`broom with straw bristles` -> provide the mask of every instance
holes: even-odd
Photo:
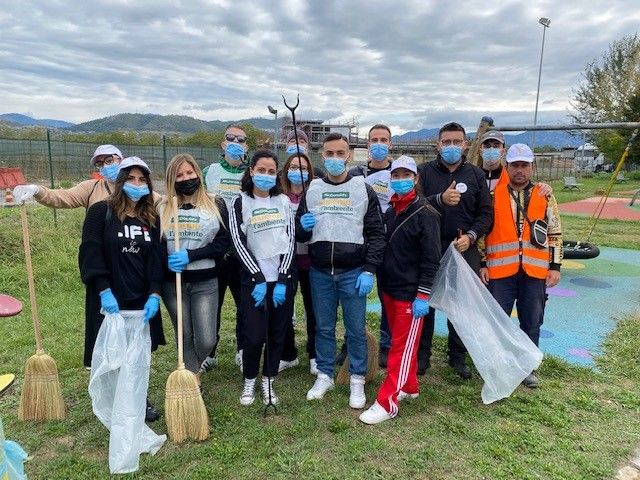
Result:
[[[187,439],[202,441],[207,439],[209,435],[208,417],[195,374],[185,368],[183,356],[183,333],[181,273],[176,273],[177,321],[178,364],[176,370],[171,373],[166,382],[166,388],[165,411],[168,434],[172,441],[179,443]],[[174,214],[173,222],[175,249],[179,251],[179,239],[177,199],[174,195],[172,199],[172,206]]]
[[[37,311],[31,254],[26,204],[22,203],[21,208],[21,220],[30,299],[32,320],[34,329],[36,344],[36,353],[27,360],[25,367],[25,376],[19,408],[19,419],[23,421],[62,420],[66,415],[66,411],[59,381],[57,366],[53,358],[46,354],[43,349],[39,318]]]
[[[379,350],[378,343],[374,335],[367,329],[366,332],[368,361],[367,364],[367,371],[365,377],[365,382],[370,382],[376,377],[379,367]],[[347,355],[336,377],[335,383],[342,385],[350,385],[349,360],[349,356]]]

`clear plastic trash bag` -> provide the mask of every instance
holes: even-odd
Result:
[[[150,367],[151,345],[149,325],[144,323],[144,311],[122,311],[118,314],[106,314],[98,334],[93,352],[89,392],[94,413],[106,428],[110,431],[109,450],[109,467],[111,473],[127,473],[137,471],[139,467],[139,454],[144,453],[156,454],[166,440],[166,435],[156,435],[145,423],[146,402]]]
[[[481,394],[483,403],[488,404],[509,396],[526,377],[542,363],[543,354],[538,348],[504,311],[458,251],[451,244],[443,257],[432,288],[430,305],[446,313],[464,344],[484,382]]]
[[[5,440],[2,423],[0,418],[0,480],[26,480],[27,476],[24,472],[24,463],[28,457],[26,453],[19,444],[10,440]]]

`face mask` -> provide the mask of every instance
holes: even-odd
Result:
[[[197,176],[196,178],[175,182],[175,189],[178,194],[189,196],[193,194],[197,191],[201,184],[200,180]]]
[[[307,171],[302,171],[302,179],[300,174],[300,170],[289,170],[287,173],[287,177],[289,181],[293,184],[297,185],[301,185],[303,181],[304,182],[307,182],[308,178],[308,174],[309,175]]]
[[[104,165],[100,170],[100,174],[109,181],[114,182],[116,181],[119,171],[119,165],[114,163],[108,165]]]
[[[255,187],[264,192],[267,192],[276,185],[276,176],[274,175],[258,174],[254,174],[252,178]]]
[[[294,155],[292,154],[298,153],[296,150],[296,146],[297,145],[293,144],[287,147],[286,152],[287,156]],[[306,149],[303,145],[299,145],[299,153],[305,154],[306,153]]]
[[[486,148],[482,150],[482,157],[483,161],[489,165],[493,165],[499,161],[501,156],[501,148]]]
[[[443,147],[440,153],[442,158],[444,162],[450,165],[454,165],[460,161],[462,157],[462,147],[457,146],[453,145]]]
[[[391,189],[395,191],[398,195],[405,195],[413,190],[414,186],[414,181],[410,177],[405,179],[400,179],[394,180],[393,178],[390,182]]]
[[[340,176],[345,170],[346,160],[339,158],[331,157],[333,158],[324,158],[324,166],[328,173],[333,176]]]
[[[240,160],[244,157],[245,153],[244,147],[237,143],[229,142],[225,148],[225,154],[231,159],[236,161]]]
[[[125,182],[122,188],[124,192],[131,201],[137,202],[143,197],[150,194],[150,191],[148,185],[137,186],[129,182]]]
[[[381,161],[385,160],[389,153],[389,145],[382,143],[375,143],[370,146],[369,150],[370,158],[375,161]]]

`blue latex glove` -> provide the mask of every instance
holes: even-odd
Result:
[[[418,318],[423,317],[428,314],[429,309],[429,305],[428,301],[424,299],[416,298],[412,305],[412,309],[414,318]]]
[[[101,309],[110,314],[114,314],[119,312],[119,307],[117,301],[112,292],[110,288],[100,291],[101,305]]]
[[[285,300],[286,292],[286,285],[282,283],[277,283],[274,288],[272,297],[274,305],[276,308],[280,305],[284,304]]]
[[[314,214],[310,212],[307,212],[301,216],[300,220],[303,230],[307,232],[311,231],[316,224],[316,220]]]
[[[168,258],[168,263],[169,269],[173,272],[177,273],[181,273],[185,269],[189,262],[189,258],[187,250],[180,250],[175,252],[169,253]]]
[[[374,282],[374,277],[372,273],[367,272],[363,272],[358,276],[355,287],[360,297],[364,297],[368,295],[372,291]]]
[[[151,295],[145,304],[144,309],[144,323],[149,323],[150,319],[156,315],[158,311],[160,306],[160,302],[159,298],[155,295]]]
[[[263,303],[267,292],[267,282],[263,282],[255,285],[255,286],[252,292],[252,296],[255,301],[255,306],[257,307]]]

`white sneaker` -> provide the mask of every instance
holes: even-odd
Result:
[[[350,375],[350,391],[349,406],[354,409],[361,409],[365,407],[366,402],[366,398],[364,389],[365,383],[365,377],[361,375]]]
[[[314,375],[318,375],[319,373],[319,371],[317,367],[317,363],[315,358],[311,358],[309,362],[310,368],[310,373]]]
[[[273,388],[273,384],[274,378],[262,377],[262,394],[264,406],[269,404],[269,396],[270,394],[272,404],[277,405],[279,400]]]
[[[415,399],[419,397],[419,393],[412,393],[414,394],[407,393],[401,390],[398,394],[397,399],[399,401],[407,400],[408,399],[410,400]]]
[[[316,380],[314,384],[311,389],[307,393],[307,400],[322,399],[326,392],[334,388],[334,380],[327,375],[323,373],[318,373]]]
[[[278,372],[281,372],[286,369],[294,367],[299,365],[299,360],[300,359],[296,358],[295,359],[291,361],[287,361],[281,360],[280,359]]]
[[[202,363],[200,367],[199,371],[201,374],[205,373],[217,365],[218,361],[217,357],[213,357],[207,356]]]
[[[241,372],[243,372],[243,364],[242,349],[238,351],[235,356],[235,362],[237,366],[239,366]]]
[[[240,405],[247,406],[253,404],[255,400],[255,383],[256,379],[249,379],[245,378],[243,390],[240,397]]]
[[[392,418],[390,414],[376,401],[372,405],[371,407],[362,413],[359,417],[360,421],[366,424],[372,425],[376,424],[381,423]]]

